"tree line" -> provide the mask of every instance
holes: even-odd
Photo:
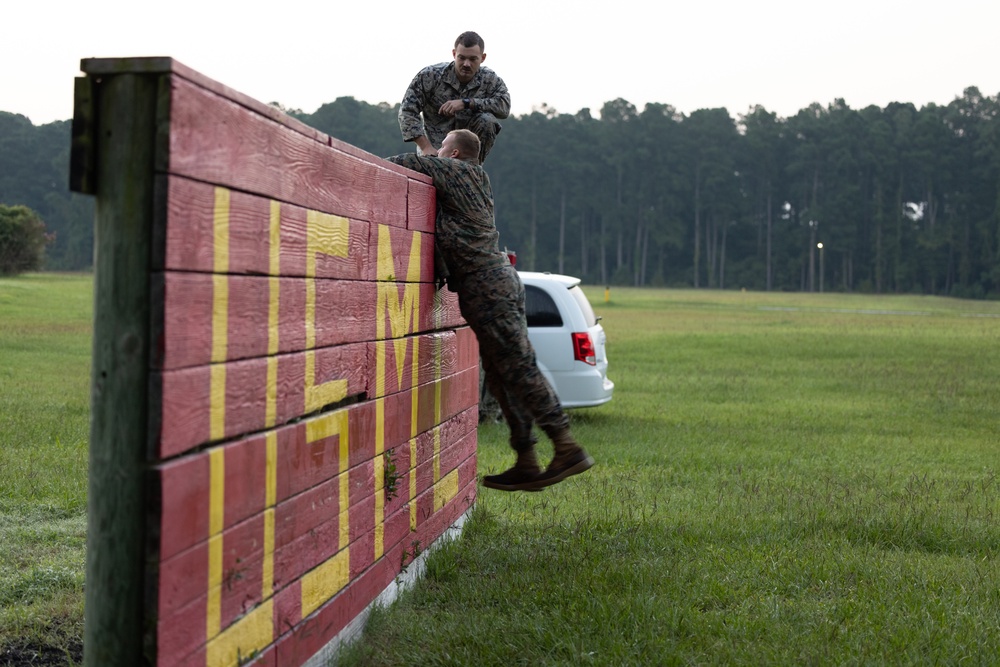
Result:
[[[493,182],[501,244],[517,252],[519,268],[575,274],[589,283],[763,290],[905,292],[980,298],[1000,296],[1000,99],[970,87],[947,105],[899,103],[853,110],[842,100],[810,106],[785,119],[759,105],[734,118],[726,109],[701,109],[685,115],[668,104],[647,104],[641,111],[623,98],[604,103],[597,118],[587,109],[568,115],[546,106],[507,120],[485,167]],[[69,122],[32,128],[24,118],[0,113],[0,203],[25,204],[38,210],[57,238],[50,251],[52,268],[85,268],[80,252],[92,243],[89,210],[65,189],[69,139]],[[288,113],[318,129],[381,157],[413,149],[401,141],[396,118],[399,105],[371,104],[344,96],[310,114],[288,109]],[[47,157],[36,150],[23,178],[15,176],[6,150],[11,119],[25,141],[48,147]]]

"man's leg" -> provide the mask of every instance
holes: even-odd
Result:
[[[461,113],[456,117],[456,127],[472,130],[480,139],[480,164],[484,164],[486,158],[493,146],[497,136],[501,130],[501,125],[493,114],[485,112],[473,112],[466,116]]]
[[[538,367],[534,351],[528,338],[524,314],[523,288],[513,268],[508,267],[467,279],[463,286],[467,291],[463,315],[477,335],[490,389],[497,396],[511,429],[511,443],[516,451],[526,429],[528,435],[533,421],[552,439],[555,455],[547,470],[537,479],[529,483],[528,489],[542,488],[584,471],[593,465],[593,461],[572,437],[567,416],[561,407],[554,391]]]

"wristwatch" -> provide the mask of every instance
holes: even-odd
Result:
[[[469,109],[471,108],[471,101],[468,97],[463,99],[464,108],[468,110]]]

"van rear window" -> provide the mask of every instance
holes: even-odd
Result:
[[[543,289],[530,285],[525,285],[525,304],[527,327],[559,327],[563,325],[563,321],[557,306],[551,297]]]

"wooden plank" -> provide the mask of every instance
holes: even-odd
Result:
[[[263,103],[218,82],[192,69],[172,58],[155,56],[132,58],[90,58],[81,60],[80,69],[94,78],[114,74],[173,74],[249,109],[273,121],[296,131],[320,143],[328,144],[330,139],[327,135],[289,116],[271,105]]]
[[[433,282],[434,274],[434,262],[433,235],[424,232],[378,224],[370,227],[370,237],[368,243],[370,255],[369,264],[375,268],[374,280],[402,283],[423,282]]]
[[[321,348],[373,340],[375,336],[375,314],[376,286],[373,282],[338,280],[308,280],[299,278],[270,278],[251,276],[229,276],[225,279],[226,301],[226,330],[225,361],[269,356],[273,345],[279,354],[305,351],[307,344],[307,327],[311,329],[315,348]],[[206,364],[213,361],[213,309],[215,305],[216,278],[212,274],[169,272],[163,275],[164,296],[163,357],[154,361],[154,366],[169,370]],[[272,331],[270,306],[276,301],[276,329]],[[308,316],[307,301],[311,290],[313,317]]]
[[[434,233],[436,218],[436,188],[432,185],[417,178],[418,177],[408,178],[407,219],[407,228],[416,231]]]
[[[367,161],[329,146],[324,146],[263,116],[180,78],[173,78],[169,172],[175,174],[274,199],[314,210],[359,220],[406,227],[407,177],[388,167],[386,161]],[[213,146],[211,151],[203,150],[206,145]]]
[[[169,458],[202,444],[235,437],[307,415],[312,387],[342,386],[342,398],[364,394],[367,390],[367,343],[357,343],[277,356],[273,400],[269,403],[268,358],[259,358],[166,371],[158,375],[162,384],[162,418],[155,431],[154,446],[160,458]],[[270,406],[273,416],[273,424],[268,424]],[[306,373],[311,363],[314,367],[311,376]]]
[[[222,187],[227,199],[226,215],[228,267],[227,272],[241,274],[296,276],[307,276],[308,260],[311,252],[316,263],[311,275],[320,278],[340,278],[352,280],[372,280],[372,271],[368,265],[369,222],[321,215],[304,207]],[[162,264],[155,267],[169,270],[214,272],[219,186],[172,175],[167,178],[166,254]],[[323,242],[331,233],[324,228],[332,224],[348,226],[347,234],[342,238],[335,236],[332,245],[344,247],[341,253],[334,255],[323,251],[331,244]]]

